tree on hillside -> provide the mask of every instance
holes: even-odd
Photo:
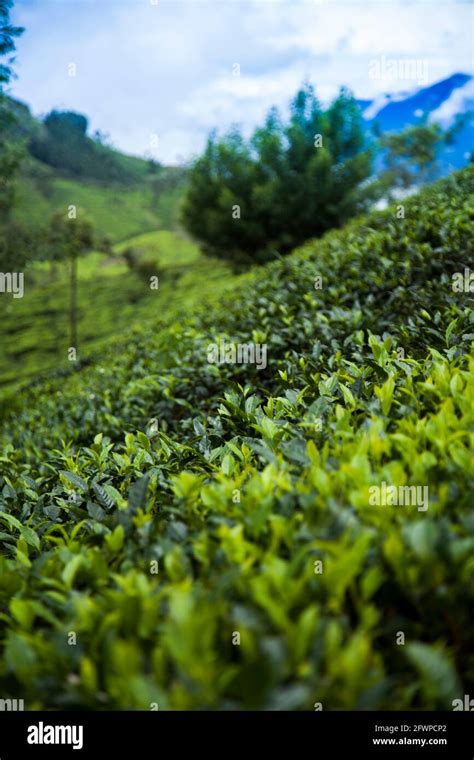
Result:
[[[342,89],[330,107],[324,110],[319,103],[310,84],[304,84],[292,101],[288,123],[284,123],[276,109],[270,111],[263,126],[257,129],[249,140],[245,140],[237,127],[221,138],[211,133],[204,153],[191,168],[189,185],[182,209],[182,219],[187,230],[200,241],[206,252],[239,263],[262,261],[287,252],[310,237],[319,235],[329,228],[341,225],[352,215],[365,209],[368,202],[368,190],[364,185],[371,172],[371,155],[365,145],[359,108],[349,91]]]
[[[256,189],[256,166],[252,158],[250,148],[246,143],[238,130],[235,129],[219,141],[211,134],[204,153],[191,170],[189,187],[183,207],[183,220],[187,230],[201,242],[207,252],[218,254],[221,250],[223,257],[237,257],[247,250],[251,251],[266,244],[263,220],[259,220],[256,206],[251,203]]]
[[[136,179],[134,173],[121,162],[120,158],[107,143],[104,135],[99,134],[99,140],[96,132],[93,139],[88,136],[88,118],[82,114],[70,111],[58,111],[54,110],[45,117],[42,128],[29,141],[29,152],[38,160],[57,169],[65,171],[76,177],[93,179],[103,181],[124,182],[128,183]]]
[[[4,88],[9,82],[13,75],[12,65],[14,61],[12,55],[15,50],[15,39],[22,34],[23,29],[12,25],[10,21],[10,12],[13,4],[12,0],[0,0],[0,223],[4,223],[8,218],[13,201],[13,181],[23,154],[22,144],[12,142],[9,138],[9,130],[13,124],[14,118],[6,98]]]
[[[15,50],[15,38],[21,35],[24,30],[23,28],[12,26],[10,19],[10,13],[13,6],[13,0],[0,0],[0,89],[11,80],[13,74],[12,65],[14,61],[12,54]]]
[[[38,230],[33,230],[20,223],[11,221],[0,226],[0,270],[12,272],[21,270],[27,262],[37,258],[39,249],[41,245],[41,232]]]
[[[379,136],[379,144],[385,159],[385,168],[379,176],[379,182],[386,192],[388,197],[392,199],[394,190],[405,191],[415,185],[422,185],[434,179],[436,174],[438,155],[443,143],[449,143],[453,138],[453,129],[444,132],[438,124],[423,123],[412,126],[401,132],[390,132]]]
[[[94,238],[93,227],[87,220],[65,217],[63,213],[56,213],[51,220],[47,240],[50,250],[50,258],[63,259],[69,262],[70,276],[69,309],[69,346],[77,350],[78,341],[77,328],[77,270],[78,258],[89,250],[94,244]]]

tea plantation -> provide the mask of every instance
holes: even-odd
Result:
[[[198,308],[163,327],[150,324],[126,333],[93,364],[37,384],[5,404],[0,457],[0,529],[3,548],[0,563],[0,696],[24,698],[26,709],[445,709],[474,690],[474,466],[474,320],[470,287],[453,292],[452,274],[461,273],[473,262],[474,170],[471,166],[404,202],[404,215],[395,207],[370,215],[305,246],[288,257],[229,281],[229,291],[206,298]],[[218,342],[266,345],[267,365],[208,363],[208,345]],[[371,489],[382,484],[428,488],[429,506],[372,504]]]

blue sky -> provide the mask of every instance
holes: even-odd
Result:
[[[92,128],[109,134],[111,142],[122,150],[139,155],[151,155],[166,163],[176,163],[200,151],[211,128],[225,129],[233,123],[241,123],[246,131],[259,122],[272,104],[284,108],[303,79],[311,80],[323,102],[333,97],[340,85],[348,85],[359,98],[373,98],[384,92],[410,91],[459,71],[472,72],[473,4],[454,0],[405,2],[401,0],[226,0],[17,0],[12,20],[27,27],[18,45],[16,70],[19,77],[12,87],[12,94],[28,103],[37,116],[55,108],[76,110],[88,115]],[[374,62],[393,61],[399,63],[400,76],[371,77]],[[403,62],[417,61],[420,81],[406,76]],[[76,66],[75,76],[70,76],[72,63]]]

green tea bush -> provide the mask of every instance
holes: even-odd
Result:
[[[24,698],[27,708],[154,709],[452,709],[452,702],[474,688],[474,659],[471,615],[474,603],[474,524],[473,503],[474,331],[471,292],[453,292],[451,275],[464,271],[472,257],[474,169],[470,167],[405,202],[403,219],[394,208],[365,217],[239,279],[226,294],[156,333],[152,324],[132,331],[94,365],[42,383],[11,400],[1,435],[0,696]],[[222,343],[266,346],[266,366],[208,362],[209,345]],[[429,505],[373,505],[370,493],[381,485],[428,488]]]

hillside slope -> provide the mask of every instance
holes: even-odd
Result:
[[[473,168],[446,179],[406,202],[404,220],[391,208],[310,243],[289,257],[240,278],[219,300],[213,297],[163,330],[152,324],[123,335],[96,364],[19,394],[3,425],[0,474],[3,556],[0,560],[1,644],[0,686],[3,697],[23,697],[28,708],[205,708],[328,709],[446,708],[474,687],[474,659],[470,642],[470,613],[474,600],[473,445],[474,375],[472,294],[452,291],[452,277],[472,261]],[[208,363],[208,345],[222,341],[266,346],[266,366]],[[423,500],[403,506],[373,505],[370,489],[384,484],[422,488]]]
[[[184,190],[187,172],[183,168],[158,166],[152,162],[124,155],[92,139],[82,132],[74,137],[74,120],[85,121],[79,114],[65,114],[66,125],[62,132],[51,134],[43,145],[48,131],[44,124],[34,119],[26,105],[10,100],[16,119],[10,138],[23,141],[27,151],[16,185],[12,220],[26,228],[45,229],[56,212],[65,213],[71,204],[93,224],[97,239],[107,238],[116,245],[116,256],[106,257],[93,252],[79,262],[78,305],[78,351],[82,359],[89,358],[92,351],[97,351],[115,335],[135,322],[155,316],[157,309],[169,313],[176,296],[177,281],[183,281],[183,301],[189,302],[188,291],[197,291],[197,282],[202,274],[202,287],[213,278],[212,270],[222,274],[226,267],[216,267],[202,259],[196,246],[183,236],[179,224],[179,206]],[[69,274],[67,265],[50,264],[33,260],[24,265],[25,297],[17,301],[6,295],[0,297],[0,395],[11,394],[20,385],[40,376],[50,370],[63,370],[68,364],[68,331]],[[129,269],[120,254],[128,247],[137,245],[157,266],[157,272],[164,274],[158,304],[145,281]],[[55,162],[54,166],[34,158],[31,152],[39,154],[42,144],[45,157]],[[180,269],[185,248],[184,260],[193,262],[186,274]],[[79,175],[77,169],[84,164],[87,171]],[[76,150],[78,154],[73,161],[70,157]]]
[[[178,226],[178,208],[183,192],[183,177],[180,171],[173,168],[165,169],[162,180],[163,191],[151,177],[129,184],[123,184],[78,178],[29,158],[24,163],[16,185],[15,204],[12,215],[13,220],[34,227],[44,227],[55,212],[67,210],[71,204],[76,205],[92,223],[98,235],[108,237],[114,242],[119,242],[138,234],[159,228],[174,229]]]
[[[12,123],[5,134],[9,141],[20,142],[24,147],[25,156],[18,181],[13,219],[28,226],[44,226],[55,212],[64,211],[71,203],[80,208],[94,225],[98,234],[108,236],[115,243],[138,234],[159,228],[174,229],[177,225],[177,212],[186,177],[186,169],[179,167],[165,167],[152,160],[123,154],[109,145],[101,135],[90,136],[87,117],[77,113],[53,111],[42,120],[35,118],[26,104],[7,96],[6,104],[12,115]]]
[[[80,362],[90,362],[92,353],[100,352],[124,330],[130,329],[134,325],[160,319],[169,322],[176,312],[201,300],[206,291],[223,289],[231,269],[223,262],[216,262],[204,258],[195,244],[178,231],[159,230],[135,236],[115,246],[111,257],[94,251],[81,258],[78,267],[78,334],[77,357]],[[64,372],[71,366],[68,358],[69,336],[69,273],[67,265],[57,265],[52,268],[48,262],[33,262],[25,267],[25,298],[17,300],[5,295],[0,301],[1,340],[0,371],[0,397],[12,397],[18,388],[52,371]],[[122,254],[129,247],[140,252],[159,277],[159,290],[151,290],[149,280],[127,266]]]

